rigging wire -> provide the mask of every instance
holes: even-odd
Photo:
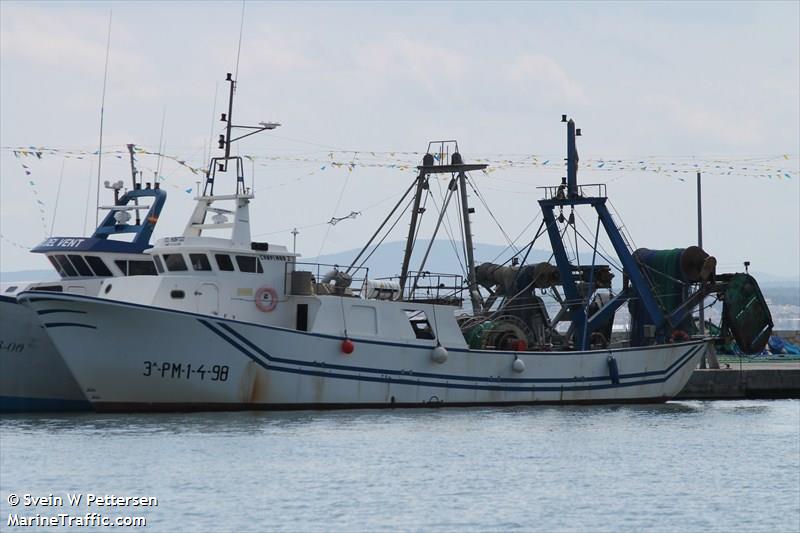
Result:
[[[212,106],[212,110],[210,130],[209,140],[208,147],[208,151],[207,156],[204,151],[205,160],[210,163],[213,142],[214,136],[214,126],[216,118],[216,111],[218,92],[219,82],[216,82],[215,85],[214,97]]]
[[[361,269],[377,250],[391,233],[409,209],[413,204],[414,199],[412,196],[406,206],[386,233],[382,239],[377,243],[373,249],[361,263],[356,269]]]
[[[466,179],[468,183],[490,215],[511,247],[518,253],[518,251],[500,223],[495,216],[475,184],[472,179]]]
[[[347,175],[344,183],[341,190],[335,206],[330,219],[334,219],[339,208],[351,176],[352,176],[352,166]],[[329,224],[320,246],[317,257],[321,256],[328,237],[333,226]]]
[[[461,260],[458,249],[455,243],[455,241],[451,233],[451,228],[448,228],[449,223],[449,219],[447,219],[447,222],[444,226],[445,231],[447,234],[457,260],[458,260],[460,268],[462,269],[462,273],[466,273],[466,269],[463,262]],[[444,195],[441,189],[441,185],[439,182],[439,191],[442,198],[442,205],[445,206],[445,200]],[[431,199],[437,211],[441,214],[441,210],[436,202],[435,198],[432,197]],[[447,218],[446,213],[445,214],[445,218]],[[439,181],[437,179],[437,184]]]
[[[55,199],[52,217],[50,231],[50,236],[53,236],[54,228],[54,222],[55,224],[57,210],[60,197],[60,193],[64,174],[66,159],[62,159],[62,163],[59,178],[56,197]]]

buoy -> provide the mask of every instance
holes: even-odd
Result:
[[[437,346],[432,350],[431,355],[432,360],[437,363],[441,364],[445,362],[448,357],[448,353],[446,349],[442,346]]]
[[[349,339],[344,339],[341,345],[341,349],[344,354],[350,354],[354,352],[355,346],[353,342]]]
[[[512,362],[512,367],[515,372],[520,373],[524,372],[526,367],[525,366],[525,362],[518,358],[517,358]]]

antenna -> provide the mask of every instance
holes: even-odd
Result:
[[[133,144],[128,144],[127,147],[129,152],[131,168],[132,190],[136,190],[137,186],[137,182],[136,178],[137,174],[137,171],[135,163],[135,151],[134,153],[135,145]],[[137,227],[141,223],[139,210],[137,209],[135,211],[136,223]],[[138,198],[134,198],[134,204],[138,207]]]
[[[109,11],[109,17],[107,39],[107,45],[104,72],[103,87],[102,91],[100,117],[99,147],[98,152],[98,169],[96,195],[95,226],[97,226],[99,219],[100,188],[102,157],[103,134],[104,116],[104,105],[106,92],[108,65],[110,49],[111,26],[113,11]]]
[[[239,63],[241,48],[242,41],[244,20],[245,6],[245,0],[242,0],[241,18],[240,27],[240,32],[238,44],[236,61],[235,74],[235,78],[238,79],[238,75]]]
[[[156,170],[156,182],[158,177],[161,174],[163,155],[165,147],[164,136],[164,131],[166,115],[166,105],[162,112],[162,117],[158,150],[158,156]]]

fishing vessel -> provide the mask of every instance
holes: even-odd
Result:
[[[142,175],[135,170],[134,145],[129,145],[132,168],[132,189],[123,192],[123,181],[105,184],[114,194],[113,205],[99,207],[107,212],[102,221],[90,237],[49,237],[31,251],[44,254],[60,277],[59,281],[31,283],[3,283],[0,287],[0,412],[87,410],[91,408],[83,392],[47,335],[46,330],[64,327],[79,312],[64,310],[36,311],[19,304],[16,297],[22,292],[92,295],[98,294],[104,281],[129,276],[145,276],[157,274],[151,256],[142,253],[150,246],[150,238],[166,199],[166,192],[160,189],[158,183],[142,185]]]
[[[555,263],[527,264],[527,252],[506,264],[474,263],[467,189],[470,173],[487,165],[464,163],[455,142],[441,141],[454,150],[426,154],[410,187],[349,268],[304,263],[284,246],[250,240],[249,205],[254,196],[245,183],[241,157],[231,155],[234,81],[229,74],[230,98],[220,145],[226,154],[211,159],[204,186],[182,236],[161,239],[147,253],[153,257],[158,276],[105,279],[95,296],[30,290],[17,295],[22,304],[60,324],[46,330],[95,410],[113,411],[357,408],[582,403],[665,402],[680,392],[713,339],[695,335],[685,324],[704,295],[725,292],[737,277],[715,273],[715,260],[700,249],[688,248],[669,255],[672,267],[663,269],[665,252],[631,249],[609,211],[604,185],[584,186],[578,183],[575,122],[567,119],[567,175],[560,184],[543,188],[542,225],[527,250],[544,234],[551,241]],[[430,273],[423,268],[431,247],[425,251],[419,270],[411,270],[412,254],[431,181],[444,176],[448,188],[436,224],[437,232],[453,197],[460,206],[467,266],[465,276]],[[404,204],[410,209],[411,219],[400,275],[392,279],[371,279],[368,268],[358,262]],[[575,229],[574,209],[593,209],[598,216],[591,264],[582,264],[565,248],[565,235]],[[661,269],[677,275],[683,293],[667,307],[651,278]],[[629,338],[615,344],[609,326],[617,309],[628,303],[634,318]],[[771,324],[753,319],[745,341],[752,344],[768,337]],[[553,290],[562,309],[551,319],[536,290]],[[755,281],[747,278],[743,291],[749,310],[760,306]],[[617,260],[597,249],[597,235],[603,227]],[[626,279],[622,291],[611,291],[612,266],[616,264]],[[233,174],[233,191],[219,190],[225,172]],[[247,134],[278,126],[263,124]],[[728,313],[739,321],[738,307]],[[471,313],[463,310],[465,300],[472,306]]]

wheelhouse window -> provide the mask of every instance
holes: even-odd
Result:
[[[236,255],[236,260],[238,267],[241,272],[256,273],[257,265],[258,262],[256,257],[252,256],[246,256]]]
[[[64,270],[60,265],[55,259],[53,256],[48,255],[47,258],[50,262],[53,267],[61,277],[66,277],[66,274]]]
[[[81,276],[91,277],[95,275],[82,256],[78,255],[71,255],[73,254],[67,256]]]
[[[114,262],[126,276],[156,275],[156,269],[152,261],[134,260],[124,261],[126,260],[118,260]]]
[[[214,256],[220,271],[234,271],[234,267],[230,256],[226,254],[216,254]]]
[[[160,274],[164,272],[164,267],[160,257],[156,255],[154,256],[153,257],[154,261],[157,272]]]
[[[104,262],[100,257],[94,256],[85,256],[85,258],[91,268],[97,276],[102,277],[110,277],[113,275]]]
[[[60,255],[53,256],[60,266],[62,271],[69,277],[73,277],[78,276],[77,272],[70,262],[69,262],[65,256]]]
[[[194,254],[189,254],[190,261],[192,266],[193,270],[198,271],[211,271],[211,266],[209,260],[206,254],[200,253],[196,253]]]
[[[15,286],[9,286],[6,290],[5,292],[8,293],[14,292],[18,287],[18,286],[13,285]]]
[[[183,257],[181,254],[164,254],[163,257],[167,270],[171,272],[180,271],[187,271],[187,266]]]

